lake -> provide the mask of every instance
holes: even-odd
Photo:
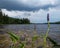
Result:
[[[0,35],[1,34],[3,34],[7,32],[7,31],[16,32],[29,30],[32,34],[33,29],[34,31],[34,26],[36,26],[36,30],[39,35],[44,34],[46,33],[48,26],[47,28],[47,24],[19,24],[21,25],[17,24],[16,25],[15,24],[11,25],[4,25],[0,26],[0,29],[1,29],[5,30],[3,31],[0,30]],[[49,36],[57,42],[58,42],[59,45],[60,43],[60,24],[50,24],[50,29]]]

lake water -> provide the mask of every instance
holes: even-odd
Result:
[[[6,31],[10,31],[15,32],[21,31],[25,30],[23,31],[28,30],[30,30],[32,32],[34,29],[34,24],[26,24],[18,25],[20,24],[14,25],[15,24],[11,25],[4,25],[0,26],[0,29],[3,29],[5,30],[3,31],[0,30],[0,34],[4,34]],[[49,36],[57,42],[58,42],[59,45],[60,43],[60,24],[50,24],[50,29]],[[48,26],[47,28],[47,24],[35,24],[36,28],[36,30],[39,35],[44,34],[46,33]]]

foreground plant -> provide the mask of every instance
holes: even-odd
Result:
[[[44,39],[44,41],[43,48],[46,48],[47,44],[47,39],[50,27],[49,16],[49,14],[47,14],[47,18],[48,28],[46,33],[43,39]]]
[[[53,44],[52,48],[60,48],[60,44],[59,46],[58,43],[54,40],[49,37],[47,37],[52,44]]]
[[[19,47],[17,48],[24,48],[24,43],[20,42],[20,37],[15,34],[11,32],[8,32],[9,36],[10,34],[10,39],[11,39],[13,44],[12,45],[10,48],[16,48],[16,45],[15,45],[19,40]]]
[[[34,35],[32,38],[32,48],[34,48],[34,43],[39,37],[40,36]]]

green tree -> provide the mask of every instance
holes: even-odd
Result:
[[[26,18],[20,19],[16,18],[8,17],[8,15],[3,14],[0,8],[0,24],[30,24],[30,20]]]

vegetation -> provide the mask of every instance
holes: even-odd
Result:
[[[56,22],[50,24],[60,24],[60,21]]]
[[[60,24],[60,21],[56,22],[50,22],[50,24]],[[43,24],[47,24],[49,23],[45,23]]]
[[[20,19],[9,17],[8,16],[8,15],[3,14],[1,10],[0,11],[0,24],[30,24],[30,20],[26,18]]]
[[[49,37],[47,37],[52,44],[53,44],[52,48],[60,48],[60,45],[54,40]]]
[[[48,28],[46,33],[44,37],[44,45],[43,43],[44,47],[42,48],[47,48],[47,39],[50,28],[49,16],[49,14],[47,14],[47,18]]]
[[[33,35],[32,37],[27,34],[28,33],[24,34],[25,33],[22,34],[20,33],[22,36],[19,36],[11,32],[7,33],[11,36],[9,37],[13,37],[9,39],[11,39],[13,45],[10,45],[10,48],[12,47],[15,48],[37,48],[38,46],[43,44],[43,42],[40,42],[40,36],[36,35]],[[25,38],[22,42],[21,37],[24,38]],[[25,37],[22,37],[23,35]],[[18,38],[18,40],[15,39]],[[35,44],[37,43],[37,45]],[[27,37],[27,35],[28,35],[28,36]],[[18,37],[17,38],[17,36],[18,36]],[[39,42],[37,42],[37,41],[38,41]],[[41,44],[40,45],[40,43],[41,43]],[[18,46],[17,47],[17,45],[18,45]]]

